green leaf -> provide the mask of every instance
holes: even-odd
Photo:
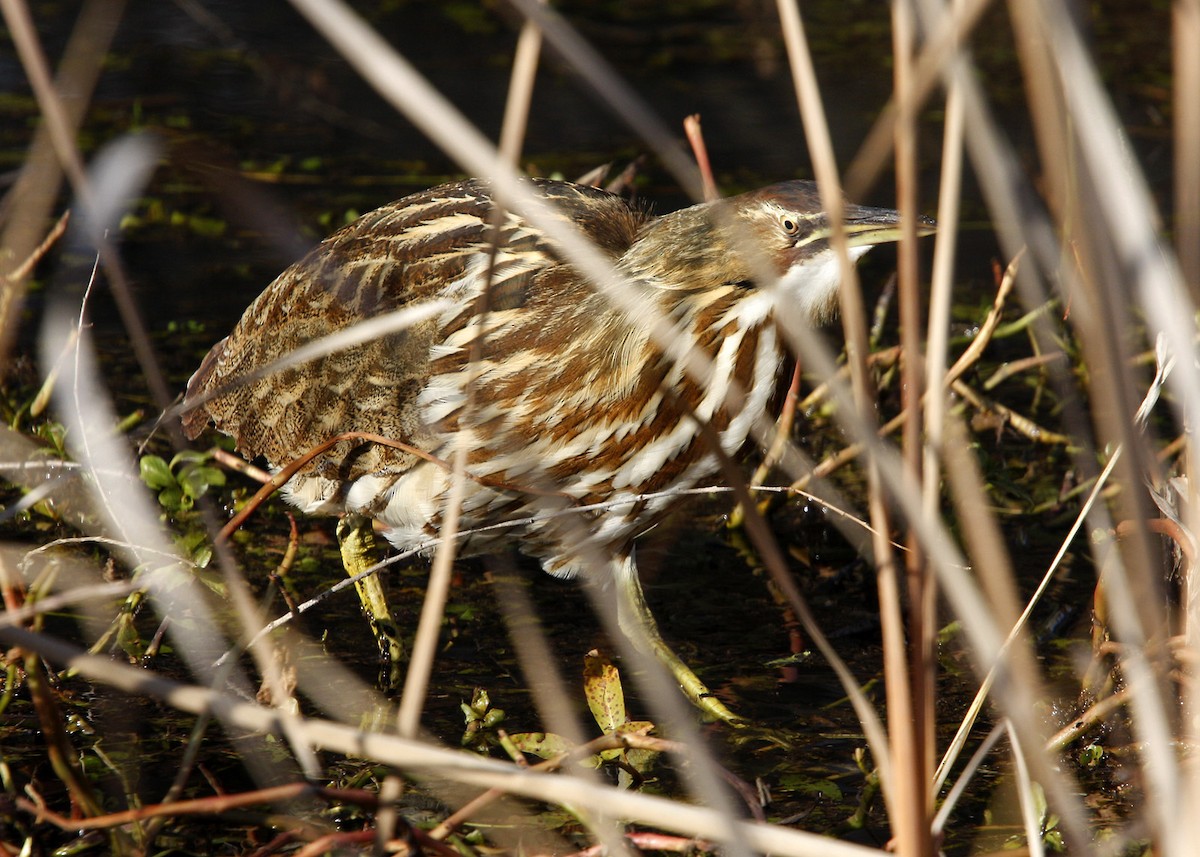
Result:
[[[572,750],[572,744],[564,737],[553,733],[535,732],[509,734],[509,739],[514,746],[521,751],[545,759],[555,758]]]
[[[1095,743],[1090,743],[1079,751],[1078,760],[1080,765],[1084,767],[1095,767],[1103,761],[1105,753],[1105,749],[1102,745]]]
[[[214,466],[208,465],[197,469],[203,472],[205,479],[210,486],[219,487],[224,486],[226,482],[226,475],[224,470]]]
[[[647,735],[655,729],[655,724],[651,721],[630,721],[628,720],[618,726],[615,732],[623,735],[628,734]]]
[[[159,503],[166,509],[171,510],[179,510],[183,507],[184,499],[183,493],[178,486],[173,485],[162,490],[158,496]]]
[[[178,476],[179,484],[184,494],[189,498],[194,500],[204,495],[211,486],[224,484],[224,474],[216,468],[205,466],[197,466],[188,464],[182,469]]]
[[[488,692],[482,688],[475,688],[472,700],[470,707],[477,717],[482,717],[487,711],[490,706],[490,700]]]
[[[161,489],[175,485],[176,481],[167,464],[161,457],[154,455],[144,455],[139,462],[139,469],[141,478],[151,489]]]
[[[584,680],[584,691],[590,709],[598,725],[604,733],[614,732],[627,721],[623,692],[618,671],[611,661],[596,650],[592,650],[585,657]]]
[[[195,450],[182,450],[173,457],[170,462],[170,467],[173,471],[178,465],[186,463],[195,464],[203,464],[208,461],[209,455],[207,452]]]
[[[200,529],[185,533],[177,537],[175,542],[182,552],[191,558],[193,564],[199,568],[206,568],[211,560],[212,556],[212,549],[208,541],[208,535],[204,530]]]

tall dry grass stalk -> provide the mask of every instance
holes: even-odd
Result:
[[[877,572],[887,696],[882,719],[817,623],[743,484],[735,486],[754,546],[854,704],[880,775],[896,852],[905,857],[933,854],[949,813],[937,802],[969,791],[977,762],[959,765],[975,717],[987,709],[999,722],[984,747],[1003,746],[1015,769],[1030,854],[1043,853],[1042,791],[1073,853],[1121,853],[1125,840],[1095,841],[1095,820],[1042,712],[1047,682],[1025,628],[1032,602],[1023,601],[1015,570],[952,389],[949,330],[964,155],[979,183],[1005,253],[1022,299],[1030,310],[1059,299],[1090,376],[1082,382],[1052,367],[1061,390],[1085,385],[1089,406],[1064,417],[1077,447],[1077,469],[1096,482],[1060,552],[1090,550],[1098,567],[1145,790],[1128,830],[1144,831],[1156,854],[1183,857],[1200,838],[1197,776],[1178,751],[1194,740],[1197,591],[1188,550],[1182,568],[1183,611],[1175,616],[1149,521],[1172,513],[1189,550],[1200,525],[1189,427],[1199,424],[1195,297],[1200,291],[1200,3],[1174,3],[1176,139],[1175,249],[1164,239],[1162,223],[1079,26],[1061,4],[1014,0],[1007,4],[1043,172],[1029,176],[988,104],[970,50],[972,31],[989,5],[978,0],[894,0],[894,97],[845,173],[856,196],[893,157],[899,207],[910,219],[932,202],[917,197],[917,121],[926,106],[945,103],[937,236],[931,273],[919,270],[915,227],[899,246],[899,284],[905,422],[900,446],[879,436],[866,313],[843,233],[833,236],[842,258],[841,306],[850,382],[837,370],[837,357],[786,307],[777,308],[781,326],[808,373],[824,382],[868,482],[863,513],[874,535],[864,549]],[[43,338],[44,367],[57,366],[55,413],[66,424],[93,522],[81,515],[84,538],[106,538],[152,600],[195,678],[191,686],[111,662],[30,628],[41,612],[128,587],[103,582],[100,570],[72,568],[44,601],[6,604],[0,639],[122,692],[152,697],[238,734],[248,766],[261,783],[321,775],[321,751],[364,757],[415,779],[450,781],[446,798],[460,803],[486,787],[571,807],[610,853],[626,852],[622,823],[634,822],[709,840],[731,854],[865,855],[879,852],[779,825],[743,821],[691,717],[663,671],[630,647],[621,655],[640,666],[656,719],[687,748],[677,760],[691,803],[622,791],[574,769],[551,775],[436,746],[420,729],[458,534],[453,524],[442,534],[399,711],[327,658],[305,658],[292,692],[236,562],[217,552],[232,612],[197,584],[157,520],[127,447],[109,429],[115,422],[79,308],[51,311]],[[468,173],[492,179],[504,203],[553,237],[573,264],[698,378],[712,371],[704,355],[680,349],[669,327],[577,232],[526,190],[517,169],[542,38],[634,129],[683,187],[699,198],[703,183],[662,122],[562,16],[536,0],[512,0],[525,17],[499,146],[493,144],[355,12],[337,0],[291,0],[370,85]],[[106,198],[91,205],[90,238],[100,240],[151,167],[155,153],[128,141],[84,176],[70,130],[80,118],[67,115],[35,51],[22,0],[0,0],[10,27],[26,43],[23,55],[59,156],[83,201],[101,187]],[[831,222],[839,223],[841,175],[799,3],[779,0],[776,8],[814,169]],[[944,756],[936,743],[938,597],[961,626],[983,689]],[[424,307],[312,346],[332,350],[410,323],[437,307]],[[0,552],[5,591],[13,593],[45,557],[39,552]],[[252,703],[252,678],[221,652],[247,645],[271,690],[271,705]],[[581,734],[558,681],[546,681],[546,708],[563,734]],[[555,674],[542,641],[514,627],[526,671]],[[1162,380],[1149,399],[1134,357],[1157,346]],[[493,834],[516,853],[533,824],[512,808],[517,831]],[[804,479],[803,454],[791,446],[780,457],[789,478]],[[251,735],[279,735],[289,753],[268,755]],[[22,213],[40,224],[49,209],[21,196]],[[376,731],[358,728],[363,711],[388,712]],[[16,437],[4,437],[9,464],[29,454]],[[293,694],[307,695],[322,716],[297,714]],[[1151,421],[1134,418],[1141,403],[1162,394]],[[595,602],[610,630],[617,624],[599,593]],[[6,247],[31,249],[36,243],[6,234]],[[1164,463],[1157,451],[1178,437],[1176,453]],[[333,684],[357,688],[350,698],[328,693]],[[754,436],[769,444],[773,427],[761,424]],[[508,601],[510,615],[529,618],[525,606]],[[928,323],[921,319],[921,292],[928,288]],[[965,772],[950,792],[943,790],[955,770]]]

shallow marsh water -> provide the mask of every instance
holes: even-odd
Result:
[[[184,3],[131,4],[86,127],[86,152],[130,130],[147,129],[164,141],[164,162],[126,223],[122,254],[172,388],[180,391],[208,345],[225,334],[251,299],[290,261],[350,216],[455,175],[454,167],[374,95],[283,2],[205,3],[200,14]],[[846,827],[865,782],[853,755],[865,742],[829,668],[813,655],[774,667],[790,650],[782,613],[721,524],[728,502],[719,496],[686,504],[640,555],[650,598],[667,639],[737,711],[782,735],[787,747],[714,728],[707,735],[732,770],[747,781],[760,777],[773,795],[769,816],[878,845],[887,837],[878,805],[858,832]],[[700,112],[719,183],[731,190],[810,173],[785,60],[766,5],[562,3],[558,8],[595,42],[673,128],[688,113]],[[392,2],[362,6],[361,11],[489,135],[499,126],[514,34],[501,15],[473,3]],[[455,744],[464,728],[460,706],[483,686],[511,732],[540,727],[481,562],[464,562],[459,571],[439,653],[426,724],[440,739]],[[886,4],[867,2],[805,3],[822,83],[842,158],[848,158],[890,92],[890,36]],[[873,578],[817,511],[793,505],[775,514],[773,527],[797,558],[794,572],[861,681],[874,683],[881,671]],[[540,75],[525,152],[531,171],[574,177],[603,162],[623,163],[643,153],[635,138],[552,61]],[[1118,37],[1130,13],[1116,4],[1094,4],[1095,36],[1111,60],[1111,80],[1141,156],[1153,174],[1164,150],[1162,64],[1145,35],[1168,4],[1156,3]],[[78,715],[105,733],[117,770],[144,772],[128,789],[154,800],[164,787],[146,761],[170,761],[188,726],[157,709],[95,689],[78,696]],[[582,592],[523,564],[521,576],[570,683],[580,675],[587,650],[608,646]],[[1021,461],[1029,446],[981,431],[979,441],[999,497],[1016,512],[1059,490],[1067,455],[1053,452],[1036,474]],[[308,633],[368,682],[375,679],[374,647],[348,590],[302,621]],[[102,292],[90,309],[120,412],[154,411],[112,307]],[[959,263],[964,331],[976,323],[990,294],[994,240],[982,223],[966,234]],[[11,94],[1,109],[14,120],[2,134],[3,169],[18,167],[34,113],[8,42],[0,46],[0,90]],[[341,578],[331,521],[304,520],[295,587],[315,592]],[[1029,144],[1008,42],[1003,36],[979,45],[995,99],[1020,145]],[[40,271],[21,347],[30,354],[45,301],[80,291],[90,259],[58,254]],[[1066,614],[1065,629],[1051,633],[1056,653],[1084,630],[1090,571],[1083,566],[1067,575],[1044,609],[1045,617]],[[277,504],[252,521],[254,549],[242,546],[249,579],[263,581],[285,548],[288,524]],[[1013,514],[1009,532],[1033,575],[1062,528],[1061,513]],[[950,637],[942,652],[946,722],[951,729],[972,687],[968,665]],[[388,574],[404,627],[414,628],[424,582],[424,565],[413,563]],[[949,844],[956,854],[998,845],[1017,828],[978,832],[986,809],[980,800],[962,810],[963,835]],[[74,4],[46,2],[35,8],[50,55],[58,55]],[[17,705],[0,737],[9,762],[39,752]],[[664,211],[682,203],[670,178],[651,161],[638,192]],[[935,191],[938,130],[934,116],[922,129],[924,199]],[[207,764],[236,788],[240,763],[231,746],[216,738]],[[814,451],[835,447],[840,434],[818,415],[798,429]],[[895,258],[884,250],[864,264],[864,284],[878,292]],[[349,781],[375,776],[334,761]],[[891,193],[885,180],[867,201],[886,204]],[[967,212],[982,212],[979,200],[968,198]]]

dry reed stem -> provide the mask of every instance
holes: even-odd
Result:
[[[1048,753],[1058,754],[1092,730],[1100,726],[1103,721],[1120,708],[1128,704],[1129,690],[1119,690],[1099,700],[1082,713],[1072,718],[1071,722],[1050,738],[1045,748]]]
[[[521,755],[512,760],[520,768],[545,773],[555,772],[570,764],[576,763],[607,750],[620,749],[643,749],[663,753],[670,752],[682,755],[689,749],[679,742],[631,733],[609,733],[574,747],[571,751],[530,766]],[[492,788],[482,793],[467,803],[429,830],[430,837],[441,841],[456,831],[483,809],[505,795],[504,790]]]
[[[65,86],[80,85],[80,91],[72,93],[72,107],[67,107],[50,75],[49,68],[24,0],[4,0],[0,8],[12,33],[22,65],[35,92],[46,135],[45,153],[40,152],[35,140],[36,169],[30,170],[16,202],[32,207],[12,219],[21,225],[4,235],[15,242],[15,256],[22,259],[30,229],[35,235],[48,211],[61,181],[60,169],[66,174],[83,212],[77,226],[96,248],[136,357],[159,407],[164,409],[172,399],[133,297],[120,260],[108,241],[107,232],[116,223],[131,189],[140,189],[155,158],[149,142],[131,136],[109,146],[107,157],[97,158],[94,177],[86,173],[75,135],[123,6],[123,1],[88,3],[88,14],[82,22],[78,52],[67,64],[72,80],[59,81]],[[22,280],[12,281],[0,297],[0,360],[7,357],[25,289]],[[59,165],[48,163],[51,148]],[[104,185],[98,193],[95,184]],[[173,433],[181,441],[177,428]]]
[[[1174,137],[1174,245],[1183,281],[1189,290],[1193,304],[1200,305],[1200,100],[1195,97],[1200,91],[1200,0],[1176,0],[1172,4],[1172,18]]]
[[[892,819],[900,854],[925,855],[931,850],[932,797],[929,785],[935,749],[935,641],[937,629],[935,580],[927,564],[919,541],[910,532],[904,557],[904,595],[908,609],[896,617],[907,627],[907,642],[898,637],[901,649],[885,653],[885,676],[889,689],[889,709],[896,694],[903,702],[889,713],[889,728],[898,769],[905,773],[908,807],[899,821]],[[921,338],[924,327],[921,312],[917,224],[918,216],[916,115],[913,81],[916,40],[915,4],[905,0],[892,3],[893,43],[893,88],[898,111],[895,142],[897,207],[901,214],[902,237],[896,249],[901,360],[901,400],[908,417],[903,426],[902,450],[910,488],[921,492],[929,509],[926,480],[934,477],[925,471],[923,405],[927,383]]]
[[[942,6],[932,15],[928,3],[920,7],[923,18],[935,20],[938,27],[925,39],[924,48],[916,61],[911,90],[915,109],[919,109],[930,97],[940,79],[944,79],[948,65],[965,62],[963,46],[983,14],[991,4],[993,0],[968,0],[950,10]],[[881,111],[846,171],[846,189],[853,198],[873,185],[891,157],[898,114],[896,103],[893,99]]]
[[[945,440],[945,426],[951,402],[945,392],[948,380],[956,373],[959,377],[976,360],[993,336],[1002,314],[1011,285],[1017,260],[1013,260],[1001,281],[992,308],[981,327],[980,332],[948,372],[949,335],[952,304],[951,295],[959,221],[963,160],[963,97],[959,87],[947,87],[938,203],[939,229],[934,238],[934,253],[931,276],[925,372],[929,392],[925,400],[926,418],[923,513],[931,519],[939,513],[942,497],[939,487]],[[931,834],[940,840],[945,819],[988,750],[981,746],[931,822]],[[942,783],[938,769],[930,764],[929,792],[935,800]],[[964,0],[955,0],[953,11],[960,18],[964,10]],[[967,356],[979,339],[986,340],[973,359]],[[956,42],[954,52],[961,48]]]
[[[1200,0],[1177,0],[1172,5],[1174,141],[1174,244],[1183,284],[1189,291],[1193,308],[1200,305],[1200,97]],[[1183,740],[1193,746],[1200,742],[1200,689],[1195,679],[1197,654],[1200,650],[1200,582],[1196,578],[1196,565],[1192,562],[1182,575],[1180,601],[1183,607],[1184,635],[1189,647],[1189,662],[1185,667],[1187,679],[1183,692],[1184,718]],[[1197,456],[1187,431],[1188,442],[1176,470],[1186,481],[1183,516],[1192,536],[1200,532],[1200,472],[1197,468]],[[1189,832],[1193,842],[1200,834],[1200,780],[1193,767],[1185,784],[1184,804],[1188,808]]]
[[[847,361],[851,369],[853,392],[852,414],[865,423],[870,424],[869,408],[870,388],[865,365],[868,351],[864,316],[857,275],[849,259],[843,223],[843,206],[834,155],[799,9],[787,0],[779,0],[777,6],[793,80],[820,191],[822,205],[833,228],[829,241],[838,258],[840,283],[839,300],[843,329],[846,335]],[[855,706],[879,769],[890,816],[899,809],[891,803],[896,793],[896,783],[892,776],[892,758],[888,740],[873,711],[856,702]],[[877,470],[868,466],[868,483],[872,498],[870,519],[877,562],[884,563],[890,549],[883,534],[890,530],[878,499]],[[826,355],[813,355],[811,349],[800,349],[800,356],[810,365],[817,361],[818,370],[832,368]],[[806,611],[796,611],[804,621]]]
[[[4,222],[0,245],[11,252],[11,258],[0,261],[0,280],[7,284],[0,292],[0,365],[6,365],[15,337],[25,293],[25,277],[8,268],[33,257],[44,223],[50,216],[62,183],[63,167],[72,171],[72,179],[80,177],[67,152],[82,122],[123,7],[123,2],[86,4],[66,46],[57,81],[51,80],[27,4],[22,0],[3,0],[0,7],[9,33],[38,99],[44,120],[36,132],[23,168],[2,215]],[[56,86],[74,95],[66,104],[54,95]]]
[[[993,411],[1001,415],[1007,424],[1026,437],[1039,442],[1065,445],[1071,441],[1068,437],[1047,430],[1012,409],[985,400],[957,380],[971,368],[983,355],[997,330],[1018,269],[1019,255],[1007,268],[999,283],[996,297],[977,334],[949,370],[944,372],[942,384],[960,395],[980,412]],[[829,455],[789,485],[789,490],[802,491],[814,480],[824,479],[837,470],[862,456],[867,446],[863,443],[853,443]],[[815,388],[798,406],[802,410],[813,408],[831,393],[831,381],[826,381]],[[872,353],[867,361],[870,366],[889,365],[900,358],[902,350],[899,346]],[[908,421],[909,410],[905,409],[879,428],[877,434],[881,438],[888,437]],[[841,369],[838,375],[844,375],[849,369]]]
[[[416,737],[430,679],[449,592],[456,540],[467,479],[466,463],[469,450],[464,443],[455,445],[451,465],[451,481],[437,548],[431,568],[404,685],[397,722],[400,736],[412,738]],[[499,159],[516,170],[526,127],[541,45],[541,32],[536,26],[528,23],[522,28],[514,60],[497,153]],[[472,340],[470,363],[476,364],[482,349],[482,333],[487,321],[482,315],[477,322],[478,333]],[[488,271],[483,300],[485,313],[496,245],[493,240],[489,256]],[[474,381],[467,383],[464,412],[470,414],[474,400]],[[498,210],[493,219],[493,229],[500,216]]]
[[[308,798],[316,798],[331,803],[349,803],[368,808],[379,808],[378,796],[368,790],[320,787],[308,783],[299,782],[235,794],[221,794],[183,801],[168,802],[82,819],[65,817],[40,804],[18,797],[15,802],[18,809],[33,815],[37,821],[50,823],[65,831],[98,830],[121,827],[145,820],[201,815],[210,816],[255,806],[272,805]],[[409,833],[417,838],[421,846],[437,854],[453,857],[459,852],[414,827]],[[299,833],[314,836],[327,836],[328,832],[305,823],[298,819],[289,819],[290,823],[301,828]]]
[[[434,140],[475,174],[490,176],[503,202],[523,215],[554,239],[566,257],[598,282],[604,293],[629,313],[635,313],[647,321],[664,351],[682,361],[690,373],[704,375],[708,364],[696,351],[682,353],[665,320],[640,303],[597,251],[578,237],[574,230],[554,217],[540,200],[534,198],[487,142],[403,61],[343,6],[337,3],[296,0],[295,5],[342,51],[367,79]],[[687,721],[665,677],[657,669],[647,672],[657,685],[649,696],[675,711],[665,719],[681,728]],[[688,782],[701,785],[708,803],[717,807],[727,803],[713,776],[698,776]],[[597,566],[607,562],[606,558],[595,557]]]
[[[65,232],[70,219],[70,211],[66,210],[58,218],[37,246],[29,252],[28,256],[9,272],[0,277],[5,283],[7,288],[11,288],[14,283],[25,280]]]
[[[398,717],[399,734],[404,737],[416,737],[430,679],[445,609],[448,598],[458,530],[467,481],[467,458],[469,450],[465,442],[456,444],[453,453],[450,488],[439,533],[439,542],[431,568],[408,669],[406,673]],[[522,27],[513,64],[497,154],[513,171],[517,169],[528,117],[541,46],[541,32],[535,24],[528,22]],[[477,333],[472,339],[470,365],[478,364],[482,351],[486,317],[481,313],[477,322]],[[485,313],[497,244],[493,239],[489,253],[488,265],[481,310]],[[463,410],[468,416],[473,408],[475,380],[466,384],[466,400]],[[497,229],[502,214],[496,210],[490,228]]]
[[[1035,794],[1035,784],[1032,778],[1027,756],[1018,733],[1009,723],[1005,722],[1011,748],[1014,777],[1025,835],[1026,846],[1029,850],[1030,857],[1044,857],[1046,848],[1043,838],[1042,818],[1038,806],[1039,801]]]
[[[720,198],[720,192],[715,181],[703,136],[699,114],[691,114],[685,118],[683,123],[686,137],[692,150],[703,185],[703,201],[714,201]]]
[[[309,745],[329,751],[369,757],[382,764],[391,764],[418,777],[429,774],[484,788],[496,787],[554,804],[593,806],[613,817],[719,841],[734,835],[749,848],[791,857],[867,857],[880,854],[875,850],[789,829],[715,817],[709,808],[593,785],[574,777],[541,775],[469,753],[444,749],[431,743],[403,739],[398,736],[373,733],[318,718],[306,718],[261,706],[205,687],[184,685],[149,672],[91,655],[57,639],[14,628],[0,629],[0,639],[58,662],[84,676],[125,692],[160,699],[178,710],[198,713],[212,709],[229,725],[258,734],[273,734],[286,719],[307,738]]]
[[[1035,121],[1052,130],[1059,115],[1070,116],[1070,131],[1087,126],[1087,134],[1064,133],[1049,142],[1073,158],[1065,164],[1046,155],[1048,166],[1059,171],[1050,178],[1061,185],[1076,181],[1083,189],[1081,199],[1095,199],[1096,203],[1078,222],[1063,223],[1072,230],[1081,290],[1073,294],[1072,313],[1090,368],[1105,377],[1090,389],[1097,401],[1097,432],[1104,441],[1121,443],[1126,452],[1117,477],[1129,487],[1154,476],[1153,459],[1141,434],[1126,416],[1134,399],[1133,379],[1121,370],[1125,356],[1124,339],[1108,334],[1126,320],[1119,312],[1124,294],[1135,294],[1153,330],[1165,338],[1172,353],[1189,353],[1195,333],[1194,308],[1156,234],[1157,217],[1141,174],[1131,167],[1123,150],[1123,134],[1077,29],[1061,8],[1015,3],[1012,10],[1020,42],[1030,44],[1025,54],[1043,56],[1045,44],[1055,45],[1048,64],[1054,74],[1046,88],[1059,96],[1063,109],[1051,119],[1053,107],[1046,96],[1035,101]],[[1188,833],[1177,821],[1187,817],[1172,738],[1171,688],[1160,682],[1156,669],[1140,654],[1140,646],[1161,633],[1163,619],[1159,597],[1159,574],[1147,538],[1140,534],[1121,542],[1116,553],[1097,545],[1097,552],[1115,561],[1103,563],[1115,633],[1134,648],[1124,672],[1133,690],[1134,728],[1143,741],[1140,758],[1147,781],[1147,817],[1157,846],[1164,855],[1188,854]],[[1191,359],[1180,361],[1170,381],[1179,415],[1190,421],[1200,412],[1200,372]],[[1145,492],[1129,490],[1116,495],[1115,513],[1122,518],[1144,518]]]
[[[541,29],[544,38],[554,49],[613,111],[625,122],[650,149],[655,157],[692,199],[698,201],[704,198],[703,182],[695,164],[689,160],[677,143],[676,136],[630,85],[589,42],[580,35],[555,9],[541,0],[509,0],[510,4]],[[456,147],[443,149],[454,157]],[[478,172],[477,175],[491,175],[491,172]],[[585,267],[584,271],[599,270]]]
[[[1062,351],[1053,351],[1007,362],[1001,365],[989,376],[984,380],[983,387],[984,391],[990,391],[1012,377],[1035,369],[1039,369],[1049,364],[1068,359],[1068,355]]]
[[[984,162],[991,158],[990,164],[986,163],[982,168],[984,184],[990,188],[989,192],[999,217],[1003,220],[1003,214],[1021,211],[1020,206],[1011,198],[1006,200],[1001,191],[1001,187],[1007,179],[1011,178],[1014,174],[1006,164],[1003,151],[1004,144],[1000,138],[988,139],[986,134],[990,131],[985,127],[984,131],[980,131],[978,124],[972,121],[967,123],[969,134],[973,136],[972,147],[978,161]],[[930,46],[917,62],[917,72],[918,84],[921,80],[922,68],[926,68],[925,75],[925,80],[933,80],[935,75],[927,69],[932,68],[949,68],[950,64],[957,63],[959,55],[953,52],[958,48],[946,48],[937,40],[946,36],[938,36],[939,33],[953,32],[953,28],[949,30],[945,28],[962,27],[961,23],[969,13],[982,8],[986,4],[976,3],[968,7],[964,4],[960,4],[959,13],[962,17],[958,19],[958,23],[952,21],[947,24],[942,24],[930,41]],[[1030,279],[1034,280],[1043,275],[1052,268],[1054,252],[1047,253],[1045,234],[1031,238],[1035,249],[1033,254],[1034,260],[1030,267]],[[947,73],[946,78],[951,84],[954,92],[960,94],[963,100],[962,116],[978,117],[981,109],[980,103],[973,100],[973,90],[953,73]],[[1188,408],[1194,407],[1194,403],[1186,393],[1190,385],[1189,375],[1185,372],[1182,377],[1174,380],[1175,390],[1183,393],[1175,400],[1181,403],[1180,410],[1176,412],[1181,418]],[[1055,790],[1055,782],[1052,777],[1049,782],[1051,802],[1058,811],[1068,813],[1067,825],[1078,823],[1078,817],[1071,815],[1072,809],[1069,803],[1065,808],[1059,806],[1059,802],[1062,798],[1062,789]],[[1163,768],[1163,761],[1160,757],[1149,765],[1149,769],[1160,789],[1170,784],[1171,773]],[[987,634],[985,625],[985,631],[981,632],[972,631],[975,635],[977,644],[982,640],[983,645],[978,645],[979,653],[982,660],[986,665],[993,654],[987,647]],[[1077,120],[1081,117],[1090,115],[1071,102],[1071,97],[1080,97],[1078,93],[1074,96],[1069,91],[1062,97],[1066,100],[1053,102],[1060,105],[1065,103],[1072,112],[1072,116]],[[1164,301],[1161,308],[1158,312],[1174,313],[1177,317],[1185,319],[1189,317],[1188,312],[1177,304]],[[1107,321],[1118,326],[1128,322],[1127,317],[1121,315],[1124,306],[1114,306],[1109,308],[1110,314]],[[1055,145],[1060,138],[1054,135],[1061,133],[1061,129],[1056,130],[1048,124],[1038,125],[1042,133],[1046,133],[1048,139]],[[1079,335],[1084,338],[1093,337],[1100,335],[1090,320],[1085,324],[1080,326]],[[964,590],[955,595],[951,594],[951,600],[957,608],[961,609],[964,603],[964,594],[968,590]],[[1185,13],[1195,10],[1195,3],[1187,2],[1179,2],[1176,7],[1178,12]],[[935,47],[943,51],[937,60],[936,65],[922,66],[922,62],[934,62],[925,58],[933,55]],[[1036,755],[1036,751],[1031,746],[1028,732],[1021,731],[1024,736],[1023,745],[1031,755]],[[1089,240],[1093,246],[1103,240],[1103,236],[1089,235]],[[1094,500],[1104,480],[1098,480],[1095,485],[1095,489],[1089,504]],[[948,575],[944,556],[939,562],[938,566],[944,574]],[[1056,75],[1068,66],[1064,63],[1062,67],[1057,69],[1052,65],[1047,67]],[[928,509],[929,495],[927,494],[924,501],[926,514],[919,517],[929,518]],[[1107,432],[1109,436],[1117,436],[1122,433],[1122,429],[1113,430],[1109,428]],[[1069,183],[1057,182],[1053,186],[1060,189],[1069,188]],[[1152,740],[1162,740],[1162,732],[1150,733]],[[1057,180],[1066,174],[1067,170],[1063,168],[1053,177]],[[1039,223],[1033,222],[1031,226],[1031,231],[1036,233],[1039,228]],[[1081,264],[1090,265],[1085,252],[1081,259]],[[1041,778],[1036,766],[1031,775],[1039,779]],[[1062,209],[1074,211],[1067,200]],[[981,554],[978,550],[973,550],[972,555],[978,560]],[[1010,233],[1006,240],[1012,240],[1018,233]],[[1048,26],[1047,22],[1035,22],[1036,26]],[[937,373],[931,369],[929,374],[931,378],[937,377]],[[940,385],[931,382],[931,389],[939,389]],[[1180,28],[1180,33],[1187,32],[1183,29],[1185,24],[1177,24]],[[887,471],[887,462],[884,458],[882,470]],[[1116,463],[1110,459],[1110,468],[1105,473],[1111,472],[1111,467]],[[1136,485],[1137,479],[1132,481],[1126,480],[1128,484]],[[27,616],[33,614],[26,610],[21,615]],[[1135,212],[1132,216],[1140,217],[1140,210]],[[102,468],[96,464],[91,465],[98,470]],[[1135,468],[1132,472],[1136,473],[1140,472],[1140,468]],[[1169,848],[1166,853],[1178,853]],[[1017,726],[1018,730],[1023,730],[1028,727]],[[936,279],[937,262],[935,260],[935,281]],[[1182,177],[1185,172],[1181,171],[1176,174]],[[963,514],[964,521],[970,516]],[[1192,479],[1193,491],[1196,482]],[[934,405],[930,402],[931,413]],[[1183,43],[1181,38],[1176,44]],[[1150,720],[1154,720],[1152,711]],[[1193,504],[1192,509],[1196,508],[1197,504]],[[1014,181],[1012,187],[1018,186]],[[1142,719],[1138,713],[1139,723]],[[1025,14],[1029,14],[1027,6]],[[1134,672],[1138,668],[1135,663]],[[1179,113],[1185,113],[1182,108]],[[1083,521],[1082,514],[1079,522]],[[1182,194],[1177,198],[1184,198]],[[1087,228],[1093,228],[1089,224]],[[1030,430],[1036,431],[1036,427]],[[1184,145],[1180,144],[1181,150]],[[1193,208],[1192,214],[1196,213]],[[1180,139],[1191,139],[1184,137]]]

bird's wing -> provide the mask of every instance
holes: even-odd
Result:
[[[370,432],[425,448],[432,442],[415,402],[428,377],[430,354],[444,336],[443,321],[434,320],[260,377],[252,377],[301,346],[360,321],[439,297],[467,305],[477,294],[490,251],[489,222],[494,205],[486,183],[466,181],[433,188],[376,209],[327,238],[307,256],[284,272],[253,302],[229,336],[214,347],[188,385],[187,397],[214,396],[183,415],[187,435],[195,437],[211,419],[249,458],[261,455],[277,467],[336,434],[352,431]],[[614,258],[626,250],[644,217],[617,197],[596,189],[559,182],[537,181],[534,187]],[[493,276],[489,305],[497,309],[517,309],[526,301],[526,288],[537,275],[562,264],[548,239],[512,213],[501,218],[501,260]],[[313,468],[339,480],[381,468],[412,466],[412,457],[391,449],[346,442],[313,463]]]

